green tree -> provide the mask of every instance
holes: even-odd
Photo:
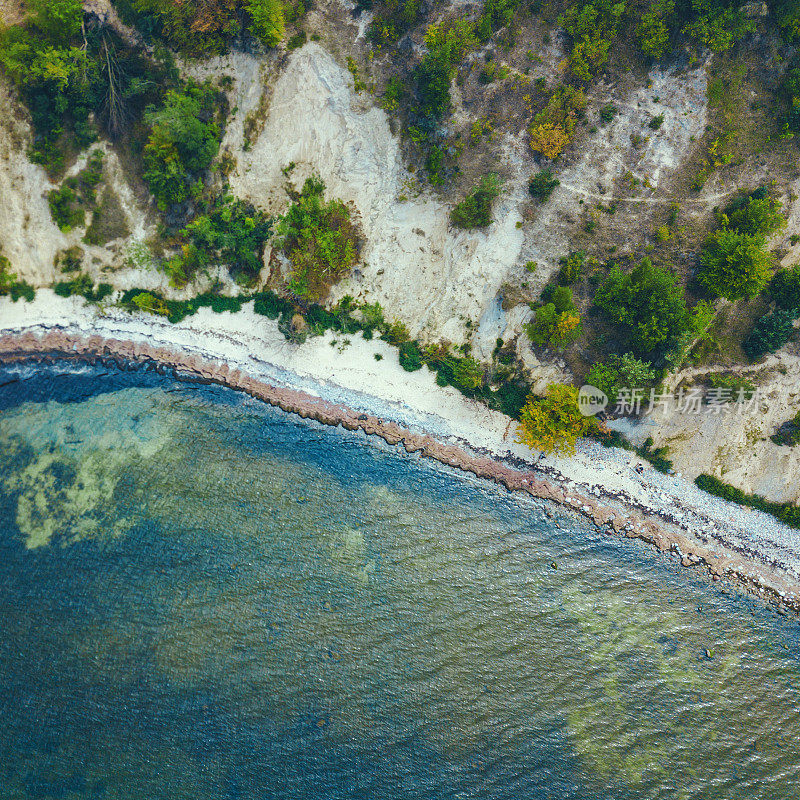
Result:
[[[75,37],[80,32],[83,13],[81,0],[29,0],[29,5],[33,13],[33,25],[39,29],[46,38],[53,42],[66,43]]]
[[[787,224],[787,220],[781,212],[782,204],[778,201],[764,194],[751,194],[728,210],[723,217],[723,223],[740,233],[758,238],[764,241]]]
[[[675,10],[675,0],[656,0],[642,16],[636,27],[636,33],[640,47],[644,55],[657,59],[664,55],[669,44],[670,32],[666,20]]]
[[[533,449],[547,453],[556,452],[574,455],[577,439],[586,436],[598,428],[596,418],[582,415],[578,406],[578,391],[574,386],[555,384],[551,384],[547,389],[544,397],[530,396],[521,413],[518,440]]]
[[[292,264],[291,291],[304,298],[315,300],[321,299],[327,292],[332,282],[346,274],[357,261],[358,241],[356,230],[351,220],[349,208],[340,200],[324,201],[325,184],[317,177],[313,176],[307,179],[300,194],[276,227],[277,245],[282,248]]]
[[[570,58],[571,69],[574,75],[581,80],[589,82],[599,67],[606,63],[610,47],[617,35],[621,19],[626,9],[626,0],[578,0],[574,4],[568,7],[558,19],[559,25],[565,29],[572,39],[572,50]]]
[[[281,41],[285,34],[284,7],[281,0],[247,0],[245,7],[252,21],[249,27],[250,32],[254,34],[266,47],[276,47]]]
[[[762,237],[749,235],[727,227],[723,227],[716,231],[709,239],[701,255],[701,269],[698,275],[698,280],[712,295],[724,297],[730,300],[753,297],[761,291],[769,279],[774,265],[773,255],[764,249]]]
[[[415,74],[420,102],[420,112],[423,116],[438,120],[448,113],[450,105],[450,84],[465,53],[477,45],[471,25],[461,18],[452,23],[429,26],[424,39],[427,51]]]
[[[729,4],[716,0],[692,0],[692,10],[696,17],[684,26],[683,30],[686,35],[717,53],[726,51],[745,36],[756,29],[755,20],[749,19],[737,4]]]
[[[251,285],[256,279],[263,265],[262,259],[265,246],[271,235],[272,221],[268,216],[250,204],[226,194],[217,200],[207,212],[198,216],[181,231],[181,235],[194,247],[181,260],[181,264],[174,264],[178,281],[185,281],[197,267],[212,263],[223,264],[229,267],[235,280],[246,285]]]
[[[151,132],[143,153],[145,169],[144,176],[161,210],[188,200],[195,193],[200,174],[210,166],[218,151],[221,130],[214,120],[216,92],[209,84],[199,85],[190,82],[184,90],[171,90],[167,92],[163,105],[158,109],[150,107],[144,118],[151,127]]]
[[[664,349],[682,334],[688,327],[688,316],[683,288],[677,284],[675,276],[653,264],[646,257],[631,273],[625,274],[618,266],[614,266],[596,294],[595,303],[607,313],[611,319],[625,327],[631,335],[631,346],[636,353],[645,354]]]
[[[519,0],[485,0],[483,10],[480,18],[477,23],[476,30],[478,37],[481,41],[487,41],[491,36],[493,32],[510,24],[515,11],[519,4]]]
[[[650,363],[637,358],[630,352],[623,355],[612,355],[604,362],[597,363],[592,366],[586,378],[586,383],[602,390],[608,397],[611,404],[616,402],[619,390],[625,388],[631,389],[645,387],[657,377]]]
[[[562,349],[578,339],[582,332],[580,318],[574,310],[570,310],[559,312],[554,303],[548,303],[536,309],[533,321],[526,326],[526,332],[533,343],[541,346],[549,345],[557,349]]]

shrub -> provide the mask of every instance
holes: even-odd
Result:
[[[534,449],[547,453],[558,452],[574,454],[577,440],[597,429],[597,423],[595,417],[586,417],[581,414],[578,405],[578,390],[571,385],[549,385],[544,397],[530,397],[522,410],[518,435],[519,441]]]
[[[608,103],[599,109],[599,114],[600,118],[603,123],[607,123],[611,121],[618,112],[618,108],[612,103]]]
[[[772,279],[769,285],[769,294],[777,306],[781,309],[794,312],[800,311],[800,265],[796,265],[788,269],[779,269]]]
[[[480,363],[470,356],[455,359],[450,379],[451,383],[461,391],[469,393],[478,389],[483,385],[484,379],[484,369]]]
[[[768,353],[776,351],[790,339],[794,331],[792,323],[793,319],[793,313],[787,311],[779,310],[767,314],[758,321],[749,335],[742,343],[742,348],[749,358],[756,359]]]
[[[423,356],[420,346],[416,341],[407,341],[400,344],[399,351],[399,362],[401,367],[405,370],[411,372],[421,369],[424,363]]]
[[[800,444],[800,411],[794,417],[780,425],[777,431],[770,438],[776,444],[784,446],[793,447]]]
[[[241,33],[240,14],[240,2],[236,0],[204,0],[198,3],[190,3],[183,0],[117,0],[116,5],[124,19],[130,24],[135,24],[145,36],[157,36],[179,51],[195,56],[218,54],[225,51],[230,40]],[[245,3],[246,10],[260,3],[251,1]]]
[[[486,41],[491,37],[492,33],[502,27],[508,26],[519,3],[519,0],[485,0],[482,14],[476,26],[476,31],[478,38],[482,41]]]
[[[531,127],[529,132],[531,149],[535,152],[540,153],[546,158],[550,160],[556,159],[570,142],[571,137],[560,123],[542,123]]]
[[[240,282],[250,284],[255,281],[263,265],[263,254],[265,246],[271,235],[272,220],[251,204],[225,194],[216,200],[208,212],[195,218],[181,233],[196,249],[197,253],[203,252],[202,258],[195,257],[193,266],[215,262],[229,266],[233,277]],[[181,270],[186,273],[188,264],[184,263]]]
[[[68,180],[60,187],[49,191],[47,195],[48,203],[53,220],[62,232],[67,233],[75,227],[83,226],[85,222],[85,210],[82,206],[79,195],[74,187],[74,180]]]
[[[418,94],[420,102],[420,114],[435,121],[446,115],[450,107],[450,83],[465,53],[476,44],[471,26],[464,20],[459,19],[449,24],[430,25],[423,40],[428,50],[415,72]]]
[[[631,389],[646,387],[657,377],[650,362],[639,360],[630,352],[623,355],[612,355],[604,362],[597,363],[592,366],[586,378],[586,383],[602,390],[607,396],[611,404],[615,404],[620,389],[627,388]]]
[[[575,283],[580,279],[584,269],[585,261],[585,253],[582,251],[575,251],[569,255],[561,258],[559,261],[560,265],[558,280],[561,285],[569,286]]]
[[[743,197],[727,208],[722,219],[723,223],[739,233],[765,241],[774,233],[786,225],[786,219],[781,212],[782,204],[761,191]]]
[[[410,334],[406,325],[401,321],[396,319],[391,324],[387,325],[381,337],[389,343],[395,346],[400,346],[401,344],[410,340]]]
[[[654,130],[658,130],[663,124],[665,117],[664,113],[658,115],[653,117],[648,124],[648,128],[649,127]]]
[[[560,181],[553,176],[552,170],[548,168],[540,171],[529,180],[528,187],[529,194],[541,202],[545,202],[550,196],[556,187],[560,186]]]
[[[492,202],[499,195],[501,182],[497,174],[491,173],[482,177],[479,183],[451,212],[451,222],[459,228],[472,229],[478,227],[485,227],[492,223]]]
[[[701,269],[698,275],[698,280],[713,296],[721,296],[730,300],[755,297],[769,280],[774,264],[773,256],[763,248],[762,241],[759,237],[741,233],[732,228],[724,227],[716,231],[709,239],[701,255]]]
[[[307,41],[307,34],[305,30],[301,30],[290,38],[287,43],[287,51],[290,52],[303,46]]]
[[[184,90],[169,90],[160,108],[150,107],[144,117],[152,129],[143,153],[145,170],[143,176],[162,211],[170,206],[182,203],[203,189],[198,179],[201,173],[209,168],[218,151],[221,130],[214,120],[218,96],[210,84],[189,83]]]
[[[664,349],[688,329],[688,317],[683,288],[676,283],[676,278],[668,272],[653,265],[646,257],[631,273],[624,274],[618,266],[613,267],[595,297],[596,304],[606,312],[612,320],[624,326],[631,335],[631,346],[636,353],[645,354]]]
[[[357,261],[358,243],[356,230],[351,220],[349,208],[340,200],[325,202],[323,198],[325,185],[317,176],[311,176],[306,181],[297,199],[278,223],[276,230],[278,244],[291,262],[292,268],[290,290],[301,297],[314,300],[322,298],[327,292],[331,284],[349,271]]]
[[[283,38],[285,31],[283,3],[279,0],[246,0],[245,7],[252,21],[248,28],[266,47],[276,47]]]
[[[140,292],[131,298],[130,303],[136,308],[147,313],[163,316],[169,316],[169,309],[163,299],[149,292]]]
[[[420,16],[421,0],[384,0],[378,4],[374,19],[370,26],[368,33],[370,39],[378,44],[393,44],[413,25],[417,22]],[[373,4],[372,0],[358,0],[358,7],[365,8],[371,8]]]
[[[541,346],[549,345],[557,349],[562,349],[579,338],[582,332],[580,318],[574,308],[558,312],[555,303],[550,302],[536,309],[533,321],[525,326],[526,332],[533,343]]]

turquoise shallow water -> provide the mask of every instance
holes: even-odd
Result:
[[[63,367],[0,376],[0,798],[206,799],[244,798],[515,798],[615,798],[795,798],[800,770],[800,668],[797,618],[777,616],[755,601],[712,585],[635,542],[613,538],[553,507],[551,518],[536,504],[352,435],[298,421],[223,389],[188,386],[158,375]]]

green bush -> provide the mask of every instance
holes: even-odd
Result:
[[[94,284],[89,275],[81,274],[71,281],[65,282],[59,282],[53,285],[53,289],[56,294],[63,297],[67,297],[75,295],[79,295],[92,302],[100,302],[113,293],[113,289],[108,283],[100,283],[95,291]]]
[[[183,90],[169,90],[160,108],[150,107],[144,116],[151,129],[143,154],[145,169],[143,175],[161,210],[197,197],[203,189],[200,177],[210,166],[219,149],[221,130],[215,119],[219,101],[218,93],[208,82],[202,86],[190,81]]]
[[[52,218],[62,232],[67,233],[74,228],[85,226],[86,210],[93,210],[97,204],[96,189],[102,179],[104,158],[102,150],[95,150],[88,157],[86,166],[75,176],[65,179],[61,186],[48,192],[48,203]]]
[[[558,18],[559,25],[566,30],[571,39],[572,47],[570,58],[571,72],[580,80],[589,81],[607,60],[609,50],[618,33],[619,27],[626,8],[626,0],[577,0]]]
[[[16,276],[11,270],[11,266],[9,260],[0,253],[0,296],[10,295],[14,303],[22,296],[28,301],[32,301],[34,297],[34,291],[32,287],[23,281],[19,281]]]
[[[286,315],[294,313],[294,306],[287,301],[281,298],[272,292],[261,292],[254,297],[254,311],[258,314],[274,320],[282,314]]]
[[[180,234],[197,250],[181,266],[181,277],[185,277],[199,266],[211,263],[225,264],[230,268],[234,279],[249,286],[256,280],[263,265],[263,251],[272,231],[272,220],[251,204],[227,195],[216,199],[209,210],[195,218]]]
[[[748,494],[739,489],[728,484],[713,476],[706,474],[699,474],[695,480],[695,484],[704,491],[732,502],[771,514],[791,527],[800,528],[800,508],[790,503],[780,503],[768,500],[762,496],[755,494]]]
[[[277,242],[292,264],[291,291],[303,298],[314,300],[324,297],[333,282],[341,278],[355,265],[358,255],[358,237],[347,206],[340,200],[323,201],[325,185],[318,177],[312,176],[307,179],[297,199],[276,226]]]
[[[422,351],[419,345],[416,341],[408,341],[402,343],[399,348],[399,362],[401,367],[405,370],[411,372],[421,369],[424,363]]]
[[[610,318],[628,330],[632,349],[638,354],[647,354],[666,349],[688,329],[689,319],[683,288],[677,284],[675,276],[653,264],[647,257],[630,273],[625,274],[615,265],[596,294],[595,303],[608,314]]]
[[[301,30],[290,38],[287,43],[287,51],[290,52],[303,46],[307,41],[307,35],[305,30]]]
[[[778,310],[767,314],[758,321],[749,335],[742,343],[742,348],[749,358],[754,359],[759,358],[767,353],[774,352],[784,345],[792,336],[794,329],[792,324],[793,320],[793,312]]]
[[[800,312],[800,265],[796,265],[788,269],[779,269],[770,282],[768,291],[771,298],[780,309],[796,313]]]
[[[648,387],[656,378],[656,373],[650,362],[643,361],[637,358],[630,352],[623,355],[611,355],[603,362],[597,363],[592,366],[586,378],[586,383],[600,389],[607,395],[610,404],[616,403],[619,390],[625,388],[631,389]]]
[[[716,231],[709,239],[701,255],[701,269],[698,275],[698,281],[711,295],[724,297],[730,300],[754,297],[763,289],[770,277],[774,266],[773,256],[764,249],[763,241],[760,237],[746,234],[731,228],[723,227]]]
[[[541,171],[529,179],[528,188],[529,194],[541,202],[545,202],[550,196],[556,187],[560,186],[560,181],[553,176],[552,170],[548,168]]]
[[[491,173],[482,177],[479,183],[451,212],[451,222],[458,227],[468,229],[488,226],[492,221],[492,202],[499,195],[501,182],[497,174]]]
[[[726,209],[723,218],[723,223],[742,234],[754,237],[764,241],[786,225],[787,220],[781,212],[782,204],[761,190],[741,198]]]

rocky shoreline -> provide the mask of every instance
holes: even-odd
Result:
[[[678,555],[683,566],[705,568],[713,581],[725,577],[778,606],[779,610],[790,609],[800,611],[800,587],[771,565],[759,563],[758,553],[718,552],[682,530],[652,508],[634,507],[616,492],[598,498],[586,496],[557,480],[547,480],[541,470],[525,469],[525,465],[504,463],[496,457],[480,453],[468,445],[443,441],[427,433],[416,433],[392,421],[358,411],[297,389],[277,386],[254,378],[223,362],[212,361],[191,353],[98,335],[78,335],[51,328],[41,335],[30,331],[0,336],[0,363],[7,364],[67,360],[85,363],[111,362],[120,367],[148,364],[171,370],[181,379],[222,385],[241,392],[286,412],[324,424],[379,437],[387,443],[498,484],[509,490],[559,504],[586,517],[607,533],[640,539],[662,552],[670,551]]]

